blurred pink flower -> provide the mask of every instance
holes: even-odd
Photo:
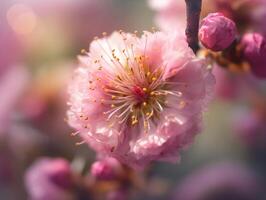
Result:
[[[177,188],[174,195],[173,200],[258,200],[259,195],[260,187],[258,180],[254,173],[249,169],[239,164],[233,163],[219,163],[208,166],[193,173],[183,180]]]
[[[252,73],[257,77],[262,78],[266,78],[266,43],[265,39],[261,34],[257,33],[246,33],[241,40],[241,44],[243,49],[243,55],[246,60],[250,63]]]
[[[52,200],[70,200],[75,199],[71,191],[73,184],[73,178],[71,173],[70,164],[66,160],[59,158],[53,159],[47,158],[43,158],[36,161],[27,171],[25,175],[25,180],[26,188],[32,200],[43,200],[47,199]]]
[[[175,0],[148,0],[148,5],[149,3],[150,8],[157,12],[155,18],[155,22],[158,27],[162,30],[172,31],[173,30],[178,30],[183,29],[181,30],[185,31],[186,19],[186,14],[185,1]]]
[[[214,51],[220,51],[230,46],[230,45],[236,38],[237,32],[235,23],[231,20],[220,13],[211,13],[201,21],[201,23],[199,31],[199,38],[201,42],[205,47]]]
[[[111,36],[100,39],[96,39],[92,42],[88,53],[80,58],[80,66],[73,75],[73,80],[70,84],[69,91],[70,98],[69,102],[70,108],[68,112],[68,122],[92,148],[98,152],[114,157],[125,164],[135,167],[142,167],[154,160],[177,161],[179,157],[179,151],[187,146],[192,142],[194,137],[201,129],[201,115],[206,104],[210,99],[214,83],[214,78],[206,66],[204,60],[197,59],[184,38],[177,34],[157,32],[153,33],[145,32],[140,39],[134,34],[119,32],[114,32]]]

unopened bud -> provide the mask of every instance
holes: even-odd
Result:
[[[207,48],[213,51],[220,51],[225,49],[229,47],[235,39],[236,37],[237,31],[235,23],[230,19],[225,17],[225,16],[220,13],[211,13],[206,17],[202,20],[201,25],[199,31],[199,38],[202,44]]]

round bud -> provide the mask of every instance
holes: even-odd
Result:
[[[105,159],[98,161],[94,162],[91,167],[91,175],[98,179],[99,180],[111,180],[115,179],[120,176],[119,175],[122,169],[121,170],[121,165],[116,159],[112,158],[105,158]]]
[[[235,39],[237,34],[237,31],[235,23],[230,19],[225,17],[225,16],[220,13],[211,13],[206,17],[202,20],[199,31],[199,38],[202,44],[207,48],[213,51],[220,51],[230,46]]]

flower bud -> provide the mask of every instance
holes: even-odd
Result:
[[[91,167],[91,175],[95,177],[96,179],[101,180],[112,180],[118,177],[122,170],[122,168],[119,162],[115,159],[110,157],[111,158],[106,158],[102,160],[94,162]]]
[[[206,17],[202,20],[201,25],[199,31],[199,38],[202,44],[207,48],[214,51],[220,51],[230,46],[235,39],[236,37],[237,31],[235,23],[231,20],[220,13],[211,13]]]
[[[31,199],[37,200],[48,199],[64,199],[68,200],[72,199],[71,189],[73,184],[72,174],[69,163],[65,160],[60,158],[56,159],[45,158],[37,161],[27,170],[25,177],[26,187]]]
[[[254,75],[260,78],[266,78],[266,46],[265,39],[261,34],[257,33],[248,33],[243,36],[241,43],[244,58],[249,62],[251,66],[251,70]]]

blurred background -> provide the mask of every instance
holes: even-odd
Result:
[[[55,157],[62,157],[72,162],[84,161],[88,167],[95,159],[95,154],[85,145],[75,145],[79,141],[78,137],[71,137],[72,131],[64,120],[67,107],[67,97],[66,90],[68,81],[71,77],[71,73],[77,65],[77,57],[81,49],[87,49],[92,39],[96,36],[101,36],[102,32],[110,33],[115,30],[134,31],[150,30],[155,25],[154,20],[156,13],[150,9],[147,2],[142,0],[1,0],[0,5],[0,150],[0,200],[21,200],[28,199],[28,194],[24,182],[25,170],[36,160],[44,156]],[[212,200],[212,193],[233,190],[234,198],[227,198],[227,193],[220,195],[223,200],[227,199],[234,200],[265,199],[266,161],[266,82],[247,75],[232,73],[218,67],[214,69],[217,80],[215,98],[204,116],[204,132],[198,135],[195,142],[190,149],[183,153],[180,164],[156,163],[145,174],[148,178],[145,187],[133,192],[132,199],[179,199],[181,194],[183,200]],[[241,15],[250,13],[252,11],[241,10]],[[185,197],[192,193],[200,197]],[[211,9],[203,7],[203,14]],[[213,190],[209,188],[216,186]]]

